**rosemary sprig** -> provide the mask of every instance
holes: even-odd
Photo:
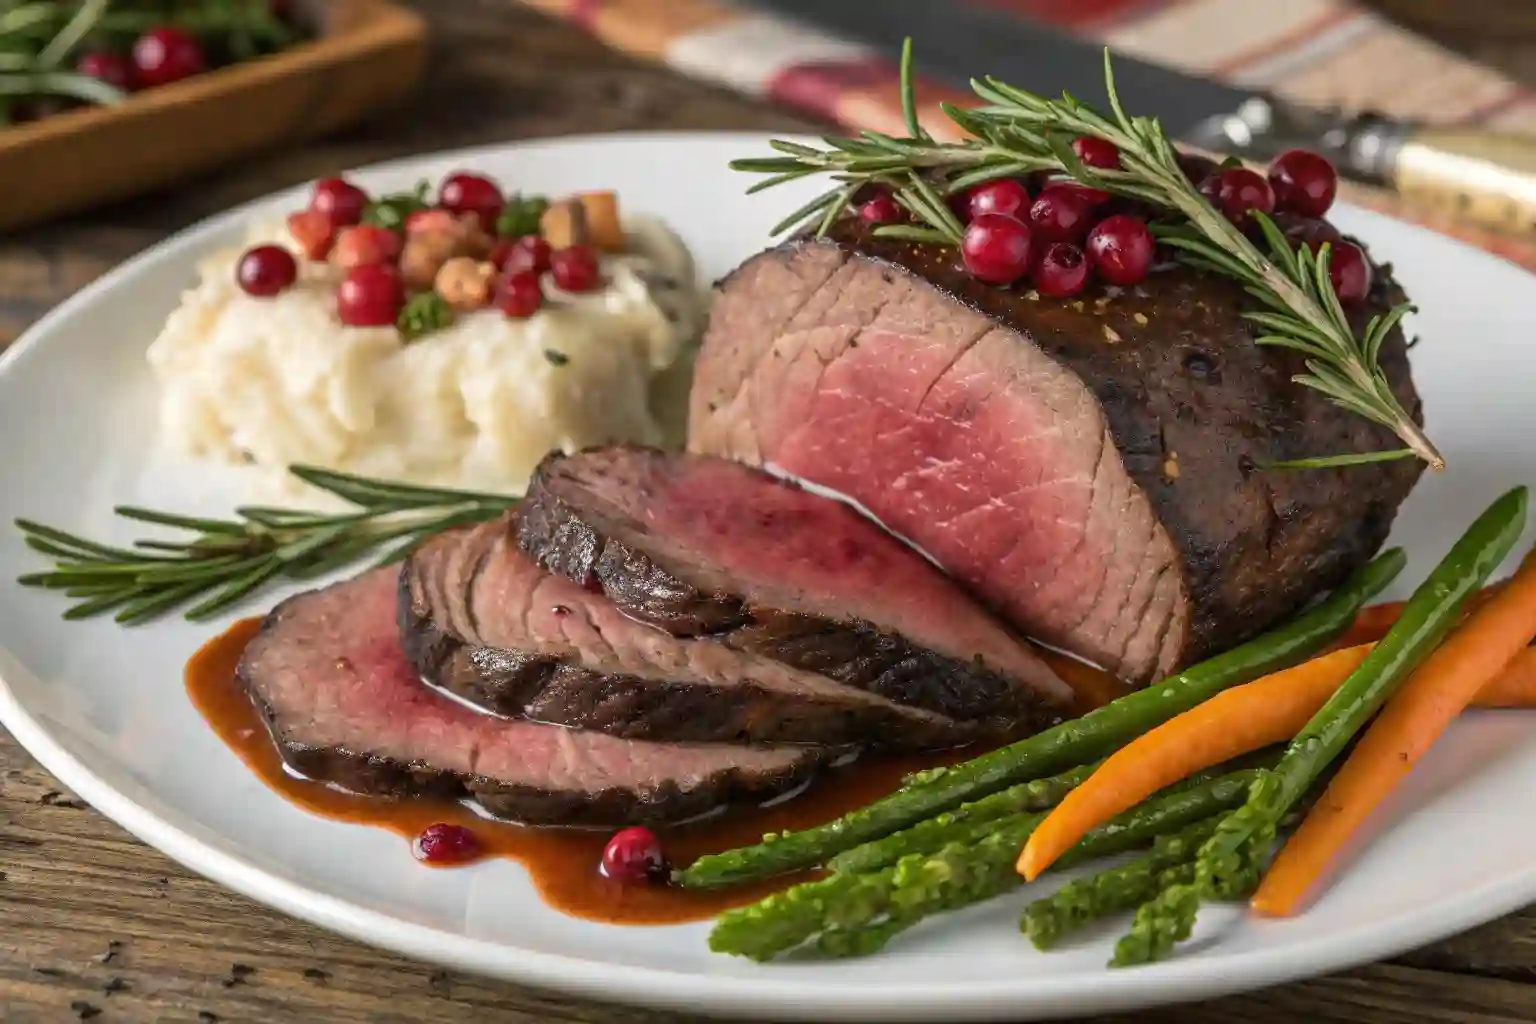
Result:
[[[1127,115],[1117,94],[1109,51],[1105,50],[1105,75],[1111,110],[1107,117],[1065,94],[1050,100],[990,77],[972,80],[971,87],[985,105],[970,110],[943,104],[945,115],[972,138],[952,143],[938,142],[918,124],[913,88],[911,40],[906,40],[901,59],[901,94],[908,135],[902,138],[865,130],[856,138],[825,137],[826,149],[778,140],[769,143],[779,156],[732,161],[732,169],[770,175],[750,191],[827,173],[838,185],[812,200],[777,227],[775,233],[800,225],[823,234],[845,213],[858,190],[870,184],[885,185],[919,224],[881,226],[876,234],[942,244],[956,243],[961,228],[942,197],[990,180],[1042,171],[1066,174],[1088,186],[1141,201],[1180,216],[1179,224],[1159,227],[1162,242],[1177,250],[1182,261],[1237,280],[1262,308],[1244,314],[1264,331],[1257,343],[1301,351],[1307,371],[1293,379],[1326,395],[1331,401],[1392,430],[1407,447],[1393,451],[1320,457],[1283,463],[1287,468],[1322,468],[1416,456],[1440,470],[1443,457],[1397,399],[1378,361],[1380,346],[1411,306],[1404,304],[1371,319],[1358,339],[1332,289],[1328,273],[1330,247],[1294,249],[1269,218],[1255,214],[1270,251],[1264,252],[1209,203],[1178,166],[1176,151],[1157,120]],[[1084,166],[1070,145],[1078,135],[1105,139],[1119,148],[1121,168],[1113,171]]]
[[[140,32],[169,23],[194,34],[208,49],[213,65],[249,59],[293,45],[303,33],[275,15],[266,0],[0,0],[0,127],[9,122],[11,103],[46,99],[96,105],[112,105],[126,98],[124,91],[94,77],[73,71],[70,64],[85,49],[126,52]]]
[[[119,517],[183,531],[191,536],[177,540],[139,540],[130,548],[110,546],[27,519],[15,520],[29,547],[54,560],[54,569],[19,577],[20,584],[59,590],[79,601],[63,613],[68,620],[114,612],[118,623],[142,623],[190,602],[185,617],[195,621],[210,618],[276,578],[310,579],[341,568],[391,544],[378,564],[400,560],[427,538],[448,528],[490,520],[514,505],[518,499],[503,495],[400,484],[300,465],[289,468],[299,478],[350,503],[354,509],[334,514],[261,506],[238,508],[233,519],[198,518],[131,506],[116,507]]]

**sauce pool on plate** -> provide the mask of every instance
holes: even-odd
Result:
[[[612,924],[668,924],[707,919],[728,908],[753,902],[799,879],[792,876],[719,891],[684,890],[664,885],[625,885],[605,877],[598,870],[611,831],[524,826],[487,819],[461,803],[429,800],[392,800],[354,794],[294,775],[284,766],[261,715],[236,677],[236,667],[246,646],[259,629],[261,619],[249,617],[207,643],[189,660],[184,681],[191,701],[213,730],[268,787],[299,808],[332,820],[387,829],[405,838],[399,855],[410,856],[410,843],[432,824],[445,823],[470,829],[479,842],[479,859],[502,856],[522,863],[545,904],[573,916]],[[758,842],[764,833],[807,828],[829,821],[895,790],[906,774],[976,755],[971,748],[913,757],[867,757],[822,775],[799,795],[759,807],[738,809],[700,821],[658,830],[671,863],[684,865],[703,855]]]

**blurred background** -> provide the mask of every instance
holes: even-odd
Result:
[[[0,230],[0,346],[42,312],[123,258],[192,222],[268,191],[384,158],[487,142],[563,134],[634,129],[826,130],[832,117],[867,122],[887,115],[894,92],[886,79],[813,80],[768,96],[763,61],[799,59],[733,37],[728,9],[704,0],[409,0],[381,5],[374,0],[251,0],[272,7],[304,29],[282,44],[297,50],[242,63],[249,49],[208,53],[208,63],[233,61],[235,78],[316,46],[330,46],[331,70],[276,74],[302,92],[276,96],[272,82],[219,84],[227,70],[131,97],[104,120],[137,106],[177,107],[176,90],[211,91],[212,120],[166,128],[146,113],[101,130],[69,127],[79,111],[0,126],[0,225],[41,208],[17,184],[56,176],[50,168],[88,168],[108,186],[143,169],[123,169],[125,151],[167,151],[161,163],[193,162],[254,120],[269,138],[242,138],[218,166],[181,174],[162,166],[147,173],[176,179],[140,195]],[[1121,52],[1318,101],[1399,103],[1405,115],[1493,124],[1503,130],[1536,132],[1536,108],[1525,88],[1536,82],[1536,4],[1528,0],[1367,0],[977,0],[963,5],[932,0],[933,9],[984,8],[1087,40],[1107,40]],[[814,42],[779,43],[837,63],[844,31],[816,29]],[[850,12],[882,35],[885,4],[823,4],[845,22]],[[298,96],[327,110],[304,124],[284,123],[270,111]],[[5,27],[29,3],[5,0],[0,5],[0,59],[15,46]],[[180,8],[232,9],[241,0],[181,0]],[[380,5],[405,18],[376,24]],[[31,162],[6,161],[24,148]],[[886,94],[883,103],[866,102],[868,92]],[[1458,233],[1452,217],[1438,226]]]

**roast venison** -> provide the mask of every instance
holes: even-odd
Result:
[[[802,783],[821,757],[817,749],[647,742],[488,715],[468,708],[424,685],[403,652],[396,626],[397,568],[380,568],[348,581],[287,599],[269,614],[244,654],[237,673],[264,716],[283,758],[299,774],[361,793],[389,796],[473,797],[495,815],[534,824],[611,825],[684,819],[732,801],[758,802]]]
[[[853,498],[1032,635],[1140,683],[1246,639],[1290,616],[1375,553],[1422,468],[1413,458],[1316,472],[1271,468],[1279,461],[1401,447],[1392,434],[1291,380],[1305,369],[1295,352],[1259,347],[1242,312],[1254,303],[1230,280],[1178,265],[1160,270],[1131,290],[1092,286],[1077,298],[1048,299],[1027,287],[991,287],[968,277],[951,248],[874,237],[853,218],[839,223],[827,240],[798,239],[752,258],[721,283],[695,371],[689,422],[689,450],[767,465]],[[1395,330],[1380,349],[1382,367],[1405,409],[1420,416],[1402,336]],[[1383,267],[1362,319],[1402,298]]]
[[[425,678],[471,703],[497,713],[629,737],[673,740],[878,746],[903,749],[950,746],[1017,728],[1015,719],[962,722],[705,638],[680,638],[626,615],[606,596],[541,569],[520,551],[515,539],[516,513],[501,520],[436,537],[407,559],[400,576],[400,630],[407,655]]]
[[[699,636],[962,721],[995,721],[1037,724],[1066,702],[1069,690],[1032,650],[926,559],[850,506],[726,459],[626,446],[548,456],[535,471],[520,512],[518,538],[523,550],[545,567],[587,588],[600,591],[631,616],[683,637]]]

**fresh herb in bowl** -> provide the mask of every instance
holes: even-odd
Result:
[[[35,0],[4,5],[0,10],[0,125],[30,121],[82,105],[112,105],[139,91],[168,85],[204,72],[288,48],[306,37],[284,0]]]

